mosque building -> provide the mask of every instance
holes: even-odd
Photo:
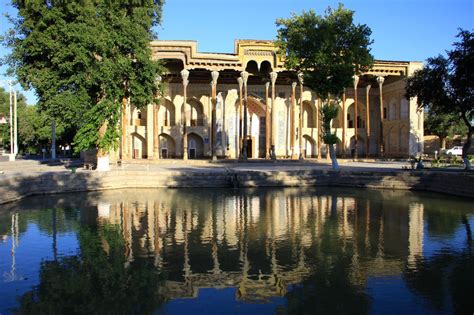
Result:
[[[283,60],[271,40],[235,40],[235,53],[202,53],[197,51],[197,43],[193,41],[155,41],[151,43],[153,58],[162,61],[166,70],[160,79],[164,88],[159,102],[140,109],[129,103],[124,105],[120,156],[122,160],[179,158],[186,159],[217,158],[238,158],[242,155],[252,159],[262,158],[320,158],[326,155],[327,149],[321,138],[320,101],[315,93],[305,86],[303,80],[295,72],[285,69]],[[417,107],[416,100],[405,98],[405,79],[423,66],[421,62],[375,60],[371,69],[354,77],[353,86],[347,87],[343,95],[338,118],[332,121],[332,126],[340,141],[335,147],[339,157],[408,157],[423,151],[423,113]]]

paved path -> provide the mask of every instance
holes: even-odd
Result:
[[[308,170],[331,170],[331,164],[325,160],[312,160],[301,161],[279,160],[276,162],[271,162],[263,160],[253,160],[248,162],[228,161],[219,161],[214,163],[204,160],[191,160],[187,162],[180,160],[168,160],[152,161],[140,160],[112,166],[112,170],[143,171],[157,172],[164,171],[195,172],[225,172],[226,170],[247,171],[285,171]],[[0,162],[0,171],[4,172],[0,174],[0,178],[7,178],[51,172],[70,172],[71,167],[76,167],[78,172],[93,172],[82,169],[80,160],[73,160],[69,159],[53,161],[45,160],[26,160],[18,159],[13,162]],[[408,166],[408,162],[390,161],[379,161],[375,160],[363,161],[341,160],[339,162],[341,170],[346,171],[376,171],[380,172],[387,171],[399,171]],[[459,172],[463,168],[449,168],[448,171]],[[446,169],[433,169],[433,171],[447,171]]]

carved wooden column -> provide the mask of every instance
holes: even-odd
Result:
[[[300,86],[299,115],[299,131],[298,135],[299,141],[299,160],[303,160],[303,143],[302,139],[303,127],[303,73],[298,73],[298,79]]]
[[[382,88],[384,81],[384,77],[382,76],[378,76],[377,78],[377,82],[379,86],[379,93],[380,113],[380,122],[379,129],[380,127],[379,136],[379,147],[380,157],[384,157],[384,142],[383,121],[384,117],[383,96],[383,92]]]
[[[183,133],[183,160],[187,160],[188,158],[188,151],[187,134],[186,127],[188,115],[187,110],[187,88],[189,81],[188,82],[189,75],[189,71],[185,69],[184,68],[181,72],[183,87],[183,106],[182,111]]]
[[[271,93],[271,159],[274,160],[276,159],[276,141],[275,136],[276,132],[275,127],[276,129],[276,114],[277,116],[275,105],[275,85],[277,77],[277,73],[276,72],[272,72],[270,73],[271,85],[272,88]]]
[[[244,71],[242,72],[241,73],[241,77],[243,81],[244,93],[244,102],[243,133],[243,148],[241,157],[243,160],[247,160],[247,144],[248,146],[247,137],[247,124],[248,116],[247,111],[248,113],[247,94],[247,82],[249,74],[248,72]]]
[[[265,111],[265,122],[266,126],[265,127],[265,157],[266,159],[270,159],[270,135],[271,131],[270,110],[270,105],[268,101],[269,97],[269,93],[270,81],[266,81],[268,82],[265,82],[265,102],[266,106]]]
[[[123,160],[127,158],[127,131],[128,125],[127,112],[127,108],[128,100],[126,95],[125,94],[122,100],[122,139],[121,143],[122,147],[121,154],[121,159]],[[126,92],[126,94],[128,93],[128,88],[126,83],[124,83],[124,87]]]
[[[321,134],[321,130],[322,126],[321,119],[321,112],[322,102],[321,98],[318,98],[316,105],[317,117],[317,127],[318,125],[317,132],[317,149],[318,153],[317,158],[320,159],[321,159],[321,139],[322,141]]]
[[[242,150],[243,130],[242,126],[243,122],[243,90],[242,92],[243,85],[243,81],[242,77],[237,78],[237,79],[239,87],[239,98],[238,119],[238,155],[240,159],[242,156]]]
[[[212,106],[211,123],[212,135],[211,144],[212,160],[217,160],[216,151],[217,126],[216,111],[216,94],[217,80],[219,75],[219,71],[212,71],[211,74],[212,79],[211,88],[211,102]]]
[[[158,121],[158,113],[162,95],[160,91],[158,92],[158,97],[159,99],[158,104],[153,105],[153,159],[156,159],[155,160],[160,158],[159,153],[159,139],[158,128],[159,130]],[[155,83],[159,89],[162,80],[161,76],[158,75],[155,80]]]
[[[354,129],[354,137],[355,141],[354,142],[354,154],[353,158],[356,159],[358,158],[358,92],[357,88],[359,80],[359,77],[356,75],[353,76],[354,90],[354,122],[355,120]]]
[[[343,91],[342,110],[342,158],[345,158],[346,156],[346,126],[347,122],[346,103],[346,91],[345,87]]]
[[[370,102],[369,95],[371,87],[371,85],[368,85],[366,88],[366,158],[370,157],[369,156],[370,138]]]
[[[290,139],[291,155],[291,159],[292,159],[296,158],[295,137],[295,117],[296,97],[296,88],[297,84],[296,82],[292,82],[292,93],[291,97],[290,124]]]

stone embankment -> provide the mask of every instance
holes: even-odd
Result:
[[[232,187],[236,188],[269,186],[286,187],[331,186],[428,191],[470,198],[474,198],[474,174],[461,172],[409,171],[343,170],[339,172],[328,170],[315,169],[289,170],[243,170],[224,167],[194,170],[164,170],[158,171],[136,170],[122,170],[116,169],[109,172],[82,171],[78,172],[65,171],[59,172],[39,172],[31,175],[19,174],[15,176],[0,177],[0,204],[20,199],[26,196],[35,195],[72,192],[130,188],[191,187]]]

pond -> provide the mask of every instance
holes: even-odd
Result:
[[[474,221],[474,209],[472,200],[449,197],[437,194],[424,194],[401,191],[362,190],[319,187],[315,189],[182,189],[126,190],[33,197],[0,207],[0,314],[18,313],[23,314],[234,314],[238,313],[279,314],[401,314],[473,313],[474,308],[474,252],[472,232]]]

